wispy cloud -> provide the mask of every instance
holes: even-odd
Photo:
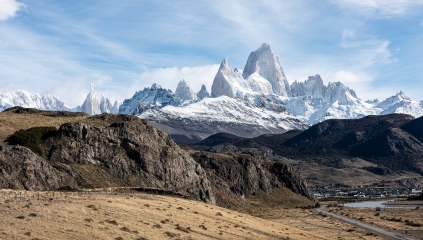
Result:
[[[407,14],[414,12],[416,7],[420,7],[423,6],[423,2],[420,0],[394,0],[396,1],[388,0],[334,0],[333,2],[337,4],[342,7],[354,9],[354,10],[364,14],[382,17],[392,17],[399,16]]]
[[[41,93],[53,93],[67,101],[70,106],[81,104],[88,92],[89,82],[95,82],[99,93],[104,93],[112,99],[122,100],[133,95],[137,91],[156,82],[174,91],[180,79],[186,78],[197,92],[204,83],[209,90],[222,58],[229,58],[232,67],[243,68],[249,53],[265,42],[271,45],[274,51],[278,55],[290,81],[306,79],[308,75],[321,74],[326,82],[344,79],[361,97],[374,91],[372,84],[380,80],[380,73],[410,55],[398,56],[408,51],[414,53],[414,58],[409,58],[405,75],[398,69],[389,73],[390,78],[419,79],[418,62],[422,52],[420,37],[406,34],[420,32],[421,14],[412,14],[421,10],[421,1],[355,0],[318,1],[298,0],[263,0],[169,1],[165,0],[147,1],[131,0],[120,2],[114,0],[94,1],[25,1],[26,7],[13,0],[0,0],[0,4],[7,2],[17,3],[20,8],[13,13],[14,21],[0,21],[0,87],[2,92],[20,88]],[[19,9],[26,9],[25,18],[19,16]],[[357,17],[356,12],[367,15]],[[405,43],[404,39],[415,41]],[[401,19],[407,20],[398,24]]]
[[[15,0],[0,0],[0,21],[4,21],[11,18],[15,17],[18,11],[24,8],[26,5]]]
[[[351,52],[355,52],[354,56],[349,56],[349,60],[344,58],[344,61],[350,61],[355,63],[363,68],[367,68],[379,64],[386,64],[392,62],[396,60],[392,57],[391,49],[389,49],[390,41],[386,40],[380,40],[373,37],[360,37],[356,35],[353,31],[349,30],[344,30],[342,36],[341,46],[345,49]]]

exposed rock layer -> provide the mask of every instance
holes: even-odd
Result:
[[[78,186],[75,180],[69,175],[54,168],[45,160],[37,155],[27,148],[19,146],[2,146],[0,153],[0,188],[36,190],[45,190],[58,189],[64,187],[76,188]]]
[[[194,152],[192,156],[206,171],[209,179],[214,187],[218,189],[218,193],[225,193],[224,196],[215,195],[219,205],[226,205],[222,201],[227,197],[235,198],[242,202],[244,198],[254,195],[260,190],[267,193],[271,193],[276,188],[286,187],[298,194],[305,196],[311,200],[316,201],[315,197],[307,188],[306,182],[301,178],[299,173],[296,169],[285,164],[276,162],[271,160],[267,160],[254,154],[219,154],[207,152]]]

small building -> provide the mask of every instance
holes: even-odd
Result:
[[[381,198],[385,196],[381,193],[373,193],[372,196],[374,198]]]

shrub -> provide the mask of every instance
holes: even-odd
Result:
[[[423,225],[423,224],[411,221],[407,221],[409,222],[406,222],[406,226],[407,225],[415,227],[422,227]]]
[[[26,130],[18,130],[13,134],[9,136],[6,140],[9,144],[14,145],[18,145],[23,146],[28,148],[35,153],[44,158],[44,152],[41,147],[41,143],[54,134],[58,130],[54,127],[34,127]]]

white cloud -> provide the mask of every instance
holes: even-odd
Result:
[[[353,53],[348,58],[350,59],[344,59],[345,62],[351,61],[355,66],[359,66],[362,68],[366,68],[381,64],[386,64],[392,62],[396,60],[392,57],[391,49],[389,49],[390,41],[386,40],[380,40],[373,37],[360,37],[356,35],[353,31],[349,30],[344,30],[342,34],[342,38],[341,45],[346,51]]]
[[[10,18],[12,18],[16,15],[18,11],[26,6],[25,4],[18,2],[15,0],[0,0],[0,21],[4,21]]]
[[[170,90],[175,91],[176,87],[180,80],[186,79],[189,83],[194,92],[198,92],[201,88],[202,84],[206,85],[208,91],[211,92],[211,86],[213,82],[215,76],[219,68],[219,64],[209,65],[193,67],[186,67],[180,68],[176,67],[166,68],[159,68],[148,70],[144,72],[136,79],[126,93],[131,96],[137,91],[141,90],[145,87],[150,87],[154,83],[158,84],[165,88],[172,89]]]
[[[352,9],[366,15],[379,16],[388,17],[399,16],[403,15],[408,14],[413,11],[417,7],[423,6],[423,1],[419,0],[334,0],[333,2],[339,5],[339,6]]]
[[[350,83],[354,83],[359,81],[360,79],[359,80],[358,76],[351,72],[347,71],[344,71],[342,70],[335,73],[333,78],[335,81],[339,81],[347,84]]]

